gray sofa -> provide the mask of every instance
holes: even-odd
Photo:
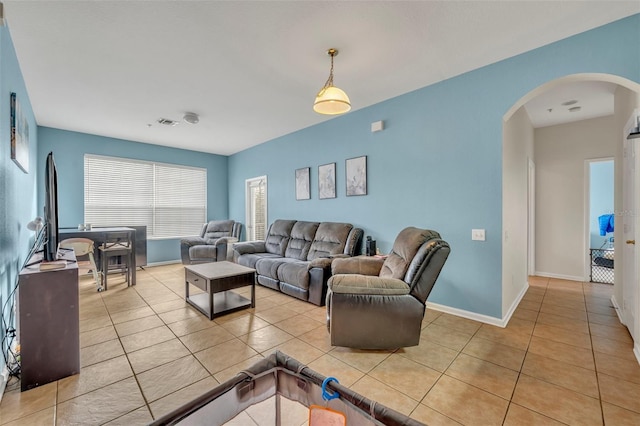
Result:
[[[347,223],[323,222],[310,222],[291,220],[276,220],[269,228],[265,240],[233,244],[234,262],[257,270],[257,283],[322,307],[325,303],[327,288],[327,281],[331,273],[331,264],[334,258],[353,256],[359,254],[363,231]]]
[[[203,225],[200,235],[196,237],[183,238],[180,242],[182,263],[186,265],[193,264],[228,260],[232,260],[233,254],[231,250],[231,245],[238,241],[242,228],[242,224],[231,220],[222,220],[220,221],[211,221]]]

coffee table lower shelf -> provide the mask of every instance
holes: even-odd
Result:
[[[210,317],[210,308],[209,293],[202,293],[189,295],[186,301],[205,315],[211,319],[233,312],[250,307],[252,304],[251,300],[244,297],[232,291],[224,291],[213,294],[213,309]]]

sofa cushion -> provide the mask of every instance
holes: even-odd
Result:
[[[235,221],[233,220],[226,220],[224,221],[212,221],[208,223],[203,237],[208,244],[212,244],[218,239],[222,237],[227,237],[232,235],[233,228]]]
[[[353,225],[345,223],[326,222],[322,222],[318,227],[312,244],[307,257],[307,260],[312,260],[321,257],[329,257],[332,255],[342,254],[344,250],[348,237]]]
[[[285,257],[301,260],[307,260],[307,257],[318,228],[319,223],[315,222],[311,222],[297,221],[291,231],[291,236],[285,253]]]
[[[403,280],[407,271],[409,264],[414,257],[421,246],[428,240],[433,238],[432,231],[420,229],[413,227],[408,227],[401,231],[394,242],[392,250],[386,259],[383,265],[379,276],[395,278]]]
[[[284,263],[279,266],[277,272],[279,280],[290,285],[307,290],[309,287],[309,275],[308,266],[310,262],[306,261],[299,261],[295,262]]]
[[[255,269],[257,261],[261,259],[268,258],[279,258],[281,257],[274,254],[268,253],[248,253],[237,256],[236,261],[240,265]]]
[[[266,251],[280,256],[284,256],[291,235],[291,231],[296,221],[292,220],[276,220],[269,229],[268,234],[265,240],[265,245]]]
[[[260,259],[255,263],[255,267],[257,274],[268,277],[274,279],[279,279],[278,272],[278,268],[285,263],[300,262],[296,259],[281,257],[265,257]]]

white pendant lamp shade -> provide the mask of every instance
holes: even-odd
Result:
[[[332,48],[327,51],[331,58],[331,67],[329,77],[323,88],[318,93],[315,99],[313,108],[315,112],[327,115],[336,115],[348,112],[351,108],[350,102],[349,98],[345,92],[339,88],[333,85],[333,58],[338,54],[338,50]]]
[[[351,108],[350,101],[346,93],[342,90],[334,86],[329,86],[321,90],[316,97],[313,108],[315,112],[328,115],[335,115],[348,112]]]

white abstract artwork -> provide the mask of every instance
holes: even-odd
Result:
[[[310,169],[309,167],[303,168],[295,170],[295,182],[296,200],[306,200],[310,199]]]
[[[367,195],[367,156],[362,156],[346,160],[346,195],[348,196]]]
[[[335,183],[336,167],[336,163],[329,163],[331,164],[322,165],[318,167],[318,183],[319,199],[336,198],[336,187]]]

